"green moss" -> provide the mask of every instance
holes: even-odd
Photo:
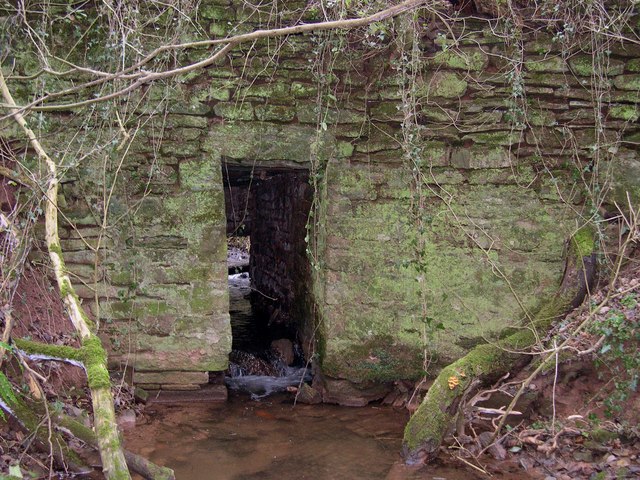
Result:
[[[530,72],[565,72],[567,68],[566,64],[563,58],[558,56],[554,57],[550,56],[536,59],[529,59],[525,61],[525,65],[526,69]]]
[[[252,97],[267,98],[272,100],[282,100],[282,102],[288,102],[294,104],[291,101],[291,88],[288,82],[277,82],[279,83],[259,84],[255,84],[241,89],[238,93],[238,98],[242,100],[246,97]]]
[[[89,385],[91,389],[110,388],[111,384],[109,374],[106,368],[107,355],[99,338],[92,334],[90,337],[83,340],[82,345],[82,355],[86,370]]]
[[[451,72],[439,71],[432,75],[430,79],[426,81],[424,85],[419,89],[418,94],[424,96],[431,96],[447,98],[460,98],[466,91],[468,85],[466,81],[461,78],[456,74]]]
[[[635,91],[640,89],[640,75],[634,74],[628,74],[626,75],[620,75],[614,78],[614,84],[616,88],[624,90],[633,90]]]
[[[531,329],[524,329],[493,345],[489,344],[479,345],[466,355],[442,370],[427,393],[423,402],[407,424],[404,435],[404,443],[410,455],[423,448],[432,453],[437,450],[445,433],[458,413],[454,407],[455,401],[475,378],[485,378],[489,376],[498,376],[509,370],[520,355],[512,352],[522,351],[533,345],[537,341],[532,329],[546,331],[553,320],[567,309],[570,295],[562,295],[555,297],[545,304],[537,313]],[[448,382],[450,377],[456,377],[460,383],[456,388],[449,388]]]
[[[60,244],[56,243],[52,243],[49,247],[49,251],[55,253],[60,257],[62,258],[63,254]]]
[[[418,379],[424,375],[423,362],[423,349],[417,346],[401,344],[389,335],[381,335],[359,342],[348,343],[344,349],[337,351],[332,351],[329,356],[325,354],[322,365],[324,374],[338,378],[347,378],[352,381],[358,383],[369,381],[380,382],[387,382],[399,379]]]
[[[28,398],[24,399],[16,397],[9,405],[21,423],[41,441],[46,445],[52,445],[55,450],[69,462],[78,466],[82,466],[86,463],[79,457],[77,453],[67,447],[67,444],[57,431],[46,428],[42,428],[42,419],[47,413],[42,406],[31,401]]]
[[[576,75],[590,77],[594,75],[598,76],[602,74],[609,76],[619,75],[623,73],[625,66],[624,62],[608,57],[604,65],[599,64],[594,68],[594,60],[592,55],[584,55],[573,55],[568,61],[572,72]],[[603,70],[596,71],[596,68]]]
[[[640,72],[640,58],[633,58],[635,59],[630,59],[626,64],[626,68],[628,71],[637,73]]]
[[[232,102],[220,102],[214,106],[214,110],[215,114],[227,120],[253,120],[254,116],[254,113],[252,104],[247,102],[242,103]]]
[[[350,142],[342,141],[338,141],[337,144],[337,152],[339,157],[344,158],[350,157],[353,155],[354,149],[354,145]]]
[[[287,122],[293,120],[296,112],[295,108],[291,106],[275,105],[255,105],[255,111],[257,119],[261,121],[270,121]]]
[[[484,70],[488,63],[488,56],[479,49],[467,50],[460,50],[449,49],[438,52],[432,60],[432,63],[455,69],[478,71]]]
[[[68,279],[63,279],[63,280],[60,287],[60,294],[63,299],[69,295],[73,295],[74,293],[73,287]]]
[[[212,20],[235,20],[235,12],[228,6],[218,5],[214,5],[203,2],[200,7],[199,14],[203,19]]]
[[[640,111],[636,105],[619,105],[610,107],[609,112],[609,117],[611,118],[625,120],[623,121],[636,122],[640,117]]]
[[[520,132],[508,131],[495,131],[493,132],[484,132],[467,135],[463,137],[463,141],[468,139],[480,144],[487,144],[497,146],[509,146],[519,142],[521,140],[521,136]]]
[[[291,92],[295,98],[310,98],[316,96],[318,91],[317,86],[299,82],[293,82],[291,85]]]
[[[28,353],[35,354],[39,354],[57,358],[77,360],[82,360],[82,350],[69,346],[53,345],[36,342],[19,338],[15,338],[14,341],[18,348]]]
[[[595,231],[593,226],[589,225],[585,225],[578,230],[571,239],[573,250],[578,259],[578,265],[582,264],[582,258],[590,255],[595,252],[596,248],[595,239]]]
[[[84,309],[80,304],[79,307],[79,311],[82,318],[85,323],[91,331],[95,331],[96,327],[95,323],[89,318]]]

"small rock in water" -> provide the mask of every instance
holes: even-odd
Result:
[[[295,357],[294,353],[294,349],[292,341],[288,339],[282,338],[271,342],[271,348],[276,354],[280,356],[285,364],[289,366],[293,364]]]
[[[296,401],[300,403],[309,404],[318,404],[322,402],[322,397],[320,393],[315,389],[309,385],[305,383],[303,383],[298,390],[296,397]]]

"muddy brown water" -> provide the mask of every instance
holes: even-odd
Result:
[[[462,468],[432,467],[419,469],[404,467],[401,462],[400,451],[403,427],[408,418],[407,413],[387,407],[375,406],[351,408],[328,405],[292,405],[291,397],[281,394],[259,402],[249,400],[243,395],[233,395],[224,404],[150,405],[136,427],[125,432],[125,447],[158,463],[174,469],[177,480],[200,480],[299,479],[322,480],[345,479],[356,480],[375,479],[398,480],[431,479],[462,480],[484,478]]]

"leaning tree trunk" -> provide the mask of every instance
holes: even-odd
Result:
[[[31,145],[48,170],[49,178],[45,196],[46,205],[45,212],[46,243],[61,297],[87,354],[84,359],[92,399],[94,423],[104,474],[107,480],[126,480],[131,478],[122,449],[116,422],[110,378],[107,368],[107,357],[100,340],[94,332],[94,325],[82,309],[65,268],[58,232],[58,178],[56,165],[48,155],[33,132],[28,126],[21,112],[17,107],[8,88],[3,75],[0,70],[0,88],[5,101],[10,107],[10,114],[23,130],[28,138]]]
[[[568,254],[562,283],[557,293],[538,312],[531,323],[521,330],[493,344],[485,344],[477,346],[466,355],[443,369],[429,389],[423,401],[406,425],[403,441],[403,455],[408,464],[428,463],[436,458],[444,437],[451,427],[458,413],[460,404],[467,390],[496,380],[508,372],[522,368],[533,356],[524,353],[537,342],[539,338],[543,337],[555,320],[582,302],[595,273],[595,262],[593,234],[588,228],[582,227],[569,242]]]

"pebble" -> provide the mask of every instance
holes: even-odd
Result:
[[[135,427],[136,423],[136,416],[135,411],[131,410],[125,410],[120,413],[117,418],[117,424],[122,428],[128,428]]]

